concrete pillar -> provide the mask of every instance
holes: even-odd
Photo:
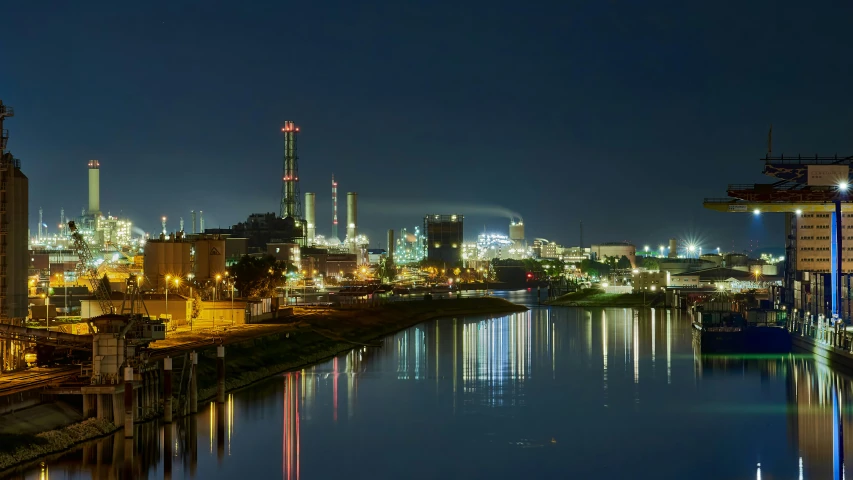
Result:
[[[167,424],[172,422],[172,360],[170,357],[166,357],[163,361],[163,368],[164,380],[163,384],[164,406],[164,420]]]
[[[198,359],[198,355],[195,351],[190,353],[191,363],[191,368],[190,373],[191,377],[190,382],[189,401],[190,413],[198,413],[198,403],[197,380]]]
[[[111,405],[111,402],[107,402],[109,395],[101,394],[94,394],[96,403],[96,415],[98,419],[108,419],[112,418],[108,413],[108,409]]]
[[[173,451],[174,447],[173,430],[173,425],[169,423],[164,425],[164,480],[171,480],[172,476],[172,463],[174,454]]]
[[[111,403],[113,418],[113,423],[118,427],[124,425],[125,413],[123,397],[123,394],[119,393],[115,393],[113,394],[106,394],[102,396],[107,397],[111,397],[112,399]]]
[[[82,394],[83,406],[83,414],[84,418],[93,418],[96,414],[96,400],[92,394]]]
[[[216,403],[223,404],[225,403],[225,347],[221,345],[217,347],[217,384]]]
[[[134,408],[134,402],[135,398],[133,386],[134,371],[132,367],[125,367],[124,372],[125,387],[124,398],[124,409],[125,413],[124,426],[124,430],[125,438],[133,438]]]

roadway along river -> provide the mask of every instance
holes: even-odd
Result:
[[[207,405],[200,414],[167,427],[153,422],[139,427],[134,444],[118,436],[105,438],[21,471],[18,478],[35,479],[125,478],[282,479],[590,478],[601,479],[651,478],[658,479],[832,479],[834,445],[833,396],[845,403],[844,416],[852,416],[853,382],[808,357],[796,356],[699,360],[694,357],[689,317],[664,310],[533,308],[530,312],[499,317],[446,319],[423,324],[387,338],[382,348],[356,350],[316,366],[277,377],[229,395],[224,406]],[[845,417],[841,420],[849,451],[853,446],[853,423]]]

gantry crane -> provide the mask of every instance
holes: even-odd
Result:
[[[115,313],[115,308],[112,302],[110,293],[103,281],[98,276],[98,270],[94,263],[94,259],[88,244],[78,229],[74,221],[69,221],[68,225],[74,247],[80,259],[81,268],[91,284],[94,293],[101,309],[104,314]]]
[[[842,212],[853,212],[853,191],[850,187],[853,156],[799,156],[792,157],[772,156],[768,154],[764,159],[764,174],[779,180],[773,184],[729,185],[727,189],[728,198],[705,198],[704,207],[717,211],[761,214],[767,212],[787,213],[789,219],[807,212],[824,212],[830,216],[829,248],[831,261],[830,272],[832,287],[831,311],[833,316],[840,316],[841,288],[840,276],[842,272],[843,252],[843,237]],[[786,258],[785,285],[786,297],[794,295],[790,292],[794,267],[793,256],[793,244],[796,240],[795,235],[790,235],[786,245]],[[785,298],[785,303],[790,303],[790,298]]]

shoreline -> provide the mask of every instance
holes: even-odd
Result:
[[[495,297],[474,298],[405,302],[355,310],[329,310],[306,326],[302,321],[291,329],[266,333],[226,344],[226,393],[239,390],[276,375],[318,363],[362,345],[376,346],[376,341],[421,323],[434,320],[459,316],[508,314],[528,311],[529,308]],[[12,451],[0,452],[0,475],[48,456],[60,454],[82,443],[112,434],[122,428],[107,421],[90,418],[64,427],[27,436],[31,442],[19,445]],[[198,398],[199,404],[212,400],[216,394],[215,356],[216,344],[201,347],[188,345],[185,351],[194,350],[199,353],[199,373]],[[161,414],[134,423],[143,423],[161,418]],[[290,359],[274,363],[266,363],[272,359],[280,359],[284,356]],[[172,415],[175,421],[185,416],[177,413]],[[271,359],[263,359],[264,353]]]
[[[665,308],[665,294],[661,293],[648,294],[636,293],[612,294],[605,293],[600,290],[589,289],[579,292],[574,292],[563,295],[553,300],[545,302],[545,305],[552,306],[596,308]]]

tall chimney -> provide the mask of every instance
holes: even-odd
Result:
[[[353,243],[357,234],[357,193],[353,192],[347,192],[347,239]]]
[[[389,229],[387,233],[387,259],[390,264],[393,264],[394,258],[394,250],[395,246],[394,233],[394,229]]]
[[[672,238],[670,239],[669,240],[669,249],[668,258],[677,258],[677,240],[678,239]]]
[[[200,210],[199,213],[200,221],[199,226],[200,224],[200,228],[198,233],[203,234],[205,233],[205,227],[204,220],[203,211]]]
[[[100,213],[100,200],[99,177],[99,169],[100,165],[98,160],[90,160],[88,164],[89,172],[89,186],[88,213],[91,215],[95,215]]]
[[[316,233],[315,212],[315,193],[307,193],[305,195],[305,207],[306,237],[306,245],[313,245]]]
[[[39,242],[42,238],[43,234],[42,235],[43,229],[43,211],[42,207],[39,207],[39,211],[38,232],[38,238]]]
[[[196,228],[197,224],[196,217],[196,213],[193,209],[191,212],[191,224],[192,222],[191,232],[192,234],[196,234],[197,232]]]

